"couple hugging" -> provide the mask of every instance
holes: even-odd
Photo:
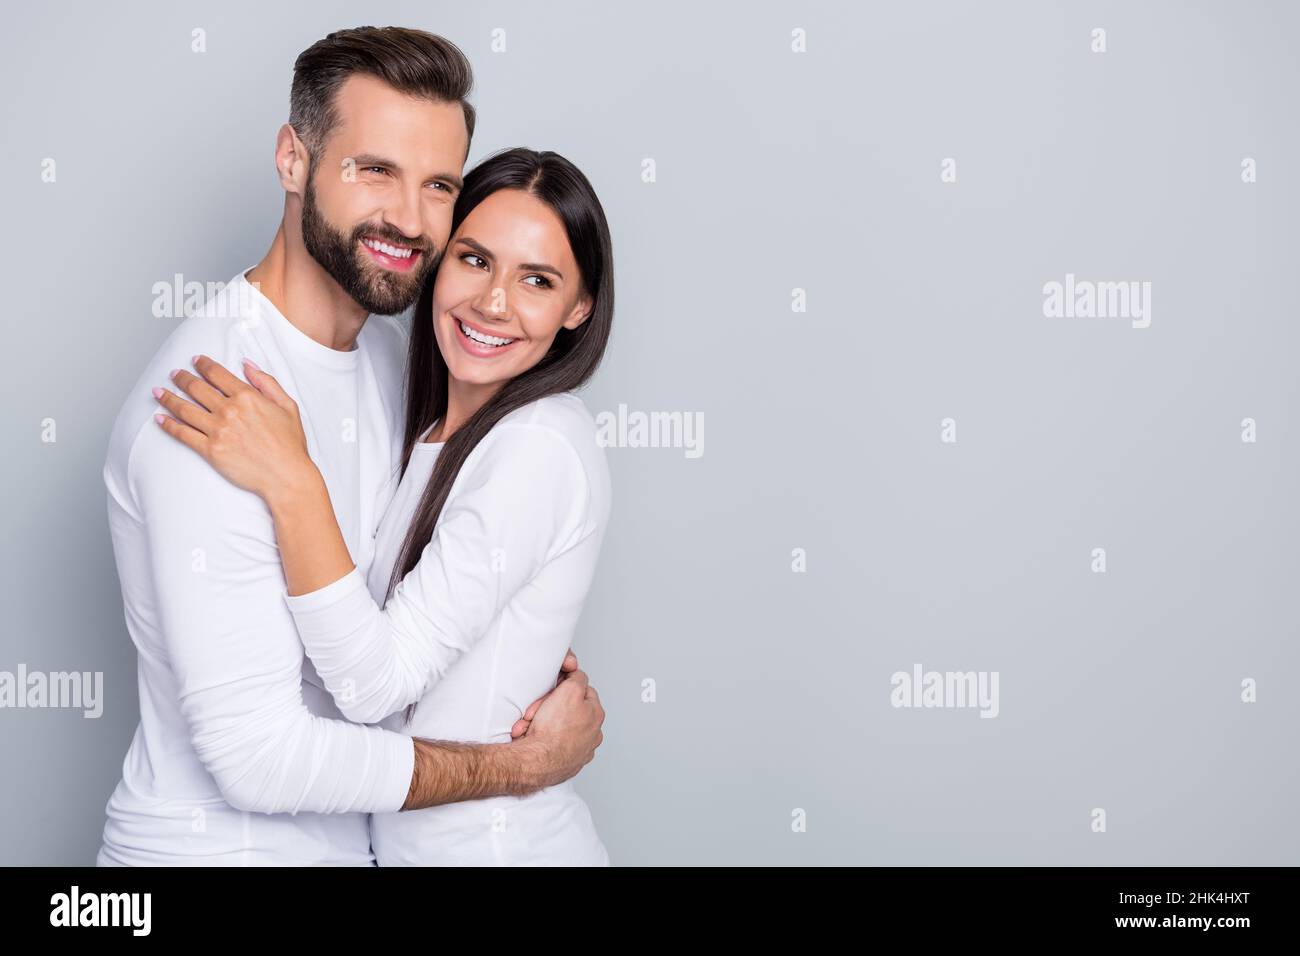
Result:
[[[613,314],[612,247],[604,210],[584,173],[557,153],[510,148],[464,172],[475,122],[470,64],[455,44],[416,29],[362,27],[329,34],[295,62],[288,122],[278,131],[274,163],[284,194],[283,217],[268,252],[175,328],[142,374],[115,420],[103,475],[128,631],[137,649],[141,718],[107,809],[99,865],[609,865],[608,855],[571,780],[601,744],[604,709],[569,647],[594,571],[611,509],[610,477],[591,414],[574,392],[591,378],[607,348]],[[414,305],[409,337],[393,316]]]

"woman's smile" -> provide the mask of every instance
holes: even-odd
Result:
[[[481,358],[494,358],[512,350],[521,339],[517,337],[508,337],[495,334],[480,325],[469,322],[453,314],[449,314],[455,331],[455,337],[465,351],[473,356]]]

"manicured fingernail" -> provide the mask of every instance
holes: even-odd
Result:
[[[180,370],[178,369],[172,369],[169,373],[169,378],[175,378],[178,374]]]
[[[246,358],[242,361],[249,367],[256,371],[263,371],[250,359]]]
[[[161,398],[163,394],[163,389],[160,387],[156,387],[152,389],[152,394],[155,399]]]
[[[160,413],[154,415],[154,419],[157,423],[161,425],[166,417]]]
[[[192,364],[196,364],[200,356],[199,355],[195,355],[191,357]]]

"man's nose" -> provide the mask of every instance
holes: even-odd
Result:
[[[403,190],[396,198],[394,204],[385,210],[384,221],[397,230],[412,242],[419,242],[424,233],[419,194]]]

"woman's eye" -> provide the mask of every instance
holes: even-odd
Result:
[[[553,285],[550,280],[543,276],[537,275],[531,275],[526,277],[525,282],[536,279],[537,281],[534,287],[537,288],[549,288]]]
[[[461,259],[473,267],[478,268],[483,261],[481,257],[472,253],[466,253],[461,256]]]

